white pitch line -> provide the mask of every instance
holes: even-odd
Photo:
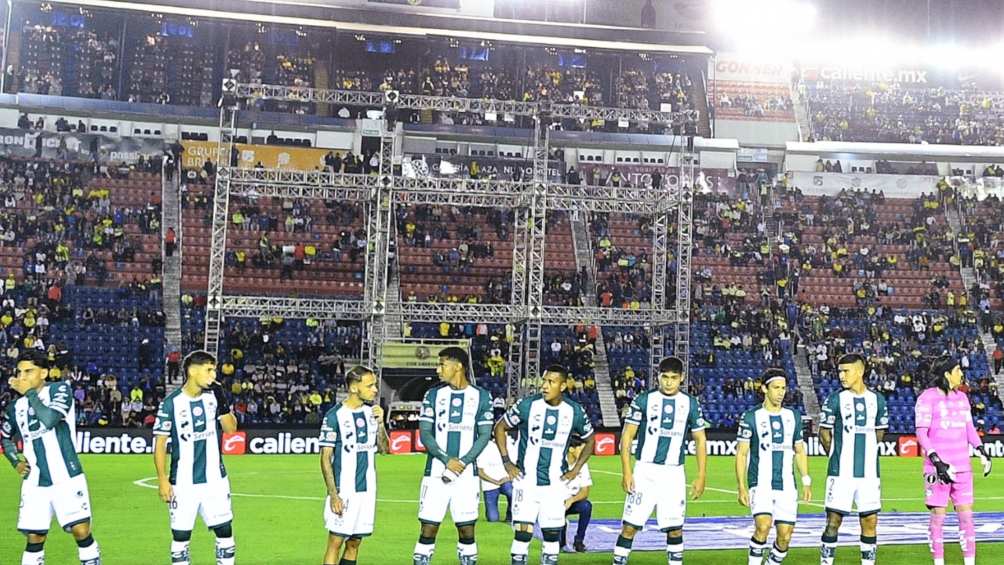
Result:
[[[263,498],[287,500],[314,501],[324,501],[325,497],[269,494],[235,493],[231,493],[231,496],[235,496],[251,498]],[[157,477],[148,477],[133,481],[134,486],[157,490],[158,486],[148,483],[157,479]],[[738,504],[734,499],[701,499],[700,503],[713,504]],[[419,500],[393,499],[376,499],[382,503],[419,504]],[[608,501],[602,501],[590,500],[595,505],[622,505],[624,500]],[[736,491],[711,487],[706,487],[705,491],[711,491],[736,495]],[[891,502],[896,501],[922,501],[922,498],[893,498],[882,500]],[[620,474],[607,471],[596,470],[590,472],[618,476]],[[980,500],[1004,500],[1004,497],[980,497]],[[800,501],[800,504],[809,504],[823,508],[823,505],[816,503],[805,503]]]

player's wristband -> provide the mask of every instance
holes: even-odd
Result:
[[[807,475],[803,475],[801,478],[802,485],[806,487],[808,487],[812,485],[812,481],[811,476]]]
[[[508,455],[504,456],[503,455],[502,460],[503,464],[512,464],[512,462],[510,458],[509,458]]]

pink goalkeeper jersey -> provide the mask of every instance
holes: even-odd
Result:
[[[953,465],[958,472],[971,472],[969,445],[979,446],[982,442],[973,424],[969,400],[966,394],[957,390],[946,394],[936,387],[927,389],[918,397],[915,410],[915,420],[918,442],[923,451],[925,472],[934,472],[934,467],[926,458],[926,454],[934,450],[943,461]]]

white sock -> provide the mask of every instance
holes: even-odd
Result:
[[[472,557],[476,558],[478,555],[477,543],[465,544],[458,542],[457,546],[457,550],[458,554],[461,558],[466,557]]]
[[[614,551],[614,556],[619,557],[629,557],[632,549],[619,546],[615,546]]]
[[[877,544],[861,542],[860,544],[861,556],[861,565],[875,565],[875,559]]]
[[[970,557],[964,557],[964,565],[975,565],[976,561],[975,555]]]
[[[751,538],[748,547],[749,547],[748,554],[748,565],[762,565],[764,555],[766,548],[766,542],[759,542]]]
[[[530,542],[525,542],[514,539],[512,543],[510,553],[513,555],[525,556],[528,555]]]
[[[235,542],[233,537],[229,537],[227,538],[217,538],[216,543],[216,549],[217,565],[234,565],[236,549]]]
[[[772,547],[769,553],[768,560],[768,565],[780,565],[785,559],[787,555],[787,550],[783,551],[779,550],[775,543]]]
[[[92,543],[85,547],[78,547],[78,556],[82,565],[98,565],[100,562],[100,552],[98,543],[92,539]]]
[[[944,558],[934,558],[933,561],[934,561],[934,565],[945,565],[944,560]]]
[[[44,565],[45,561],[44,554],[44,550],[37,552],[23,552],[22,558],[21,565]]]
[[[189,542],[184,542],[172,541],[171,546],[171,561],[172,565],[190,565],[189,548]]]
[[[419,542],[415,544],[414,554],[427,557],[431,557],[433,555],[435,548],[435,544],[426,544]]]
[[[680,543],[672,544],[667,544],[667,558],[669,565],[679,565],[683,563],[683,558],[684,546],[681,539]]]
[[[545,540],[542,544],[542,554],[547,555],[556,555],[560,553],[560,543],[556,541],[550,542]]]
[[[837,544],[836,542],[822,542],[820,564],[823,565],[833,565],[834,561]]]

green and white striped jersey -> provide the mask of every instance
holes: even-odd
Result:
[[[516,465],[527,479],[535,479],[536,486],[547,486],[561,483],[561,476],[568,471],[567,457],[570,441],[574,435],[583,441],[594,434],[592,425],[582,406],[566,398],[557,406],[548,405],[541,394],[525,398],[509,408],[504,417],[507,425],[519,431]]]
[[[876,478],[880,476],[877,431],[888,429],[888,412],[884,396],[867,389],[861,396],[847,389],[829,395],[822,409],[820,427],[834,430],[829,458],[828,475],[845,478]]]
[[[771,412],[762,407],[744,413],[740,421],[737,437],[738,442],[750,443],[749,457],[747,463],[747,481],[749,487],[768,486],[774,490],[790,490],[796,488],[794,477],[794,449],[796,445],[803,442],[801,416],[797,410],[782,408],[777,412]]]
[[[494,422],[491,394],[485,389],[472,385],[458,390],[442,384],[430,389],[425,395],[419,421],[433,424],[436,444],[451,458],[460,458],[469,452],[474,445],[480,426],[492,426]],[[424,476],[441,477],[445,468],[445,463],[428,454]],[[477,475],[475,465],[468,465],[463,474]]]
[[[160,404],[152,434],[169,437],[171,459],[170,484],[186,486],[218,482],[227,476],[222,457],[222,430],[218,420],[216,397],[208,390],[194,398],[186,395],[181,387],[167,396]]]
[[[45,385],[38,393],[39,400],[46,406],[63,416],[51,429],[44,426],[30,406],[28,397],[23,396],[9,403],[0,433],[6,439],[14,441],[19,437],[23,443],[22,452],[32,469],[24,481],[35,486],[46,487],[58,484],[84,473],[74,445],[75,432],[75,412],[72,392],[67,382],[56,382]]]
[[[656,389],[641,393],[632,402],[624,423],[638,426],[635,454],[637,461],[648,463],[676,465],[683,465],[686,453],[686,436],[688,432],[703,431],[707,426],[697,399],[683,392],[668,397]]]
[[[331,464],[333,468],[336,487],[340,495],[375,491],[376,485],[375,456],[378,450],[377,441],[379,428],[371,406],[362,406],[357,409],[351,409],[343,404],[339,404],[329,409],[322,422],[319,437],[319,446],[333,448]]]

